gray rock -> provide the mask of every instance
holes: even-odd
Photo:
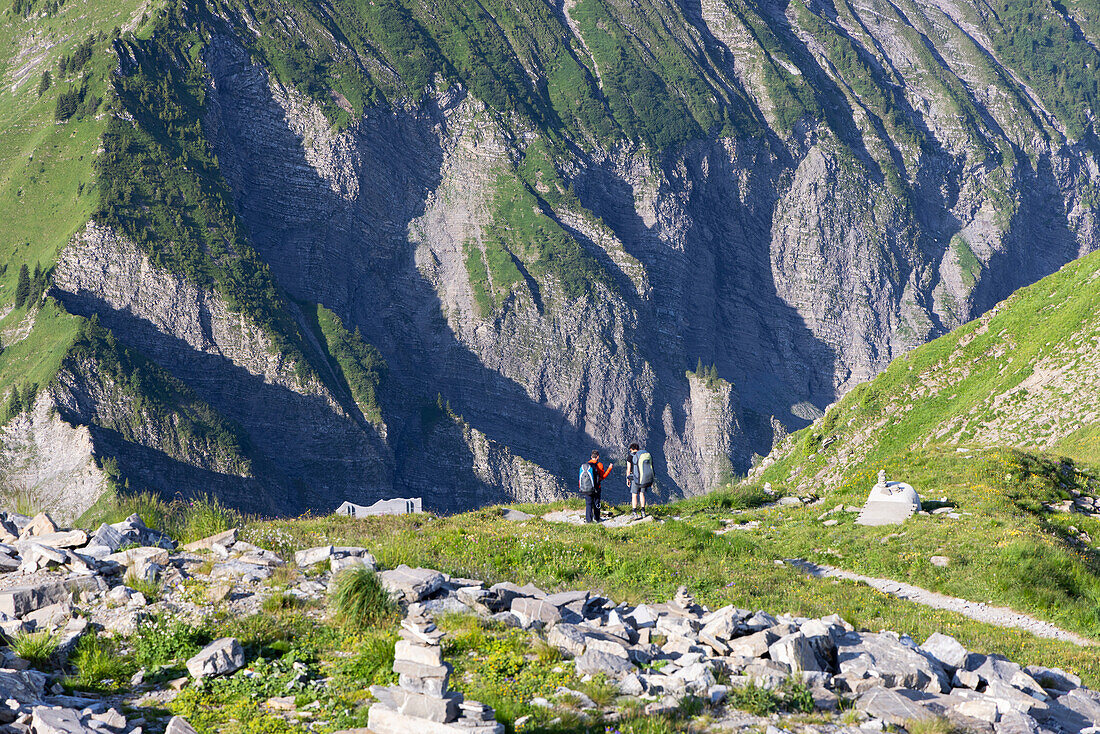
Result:
[[[744,637],[734,639],[729,642],[730,654],[753,658],[761,657],[768,652],[769,648],[778,638],[769,628]]]
[[[88,535],[84,530],[74,529],[73,530],[52,532],[39,535],[33,538],[33,542],[41,545],[59,549],[77,548],[88,544]],[[21,541],[16,543],[17,548],[23,543],[29,541]]]
[[[695,662],[674,673],[672,677],[682,681],[685,690],[689,693],[696,695],[703,696],[710,687],[716,684],[713,672],[710,666],[701,662]]]
[[[791,671],[795,673],[806,671],[821,671],[823,667],[807,638],[800,632],[795,632],[779,639],[769,646],[768,650],[770,658],[775,661],[788,665]]]
[[[989,723],[996,723],[999,717],[998,712],[998,706],[996,701],[987,697],[982,696],[968,700],[959,702],[954,705],[953,709],[961,715],[970,718]]]
[[[395,569],[379,573],[379,579],[386,590],[393,594],[402,596],[409,603],[418,602],[441,589],[445,581],[444,575],[432,569],[414,568],[402,564]]]
[[[561,623],[553,626],[547,636],[547,643],[574,656],[582,655],[586,647],[586,639],[585,630],[577,625]]]
[[[1057,704],[1073,712],[1090,721],[1095,726],[1100,720],[1100,693],[1082,688],[1078,688],[1057,698]]]
[[[588,601],[589,595],[589,591],[569,591],[553,594],[547,596],[545,600],[557,607],[562,608],[578,604],[582,605]]]
[[[730,605],[722,608],[705,616],[701,621],[702,625],[701,634],[722,642],[732,639],[736,634],[742,619],[742,611]]]
[[[646,692],[646,688],[641,678],[636,673],[630,673],[623,678],[619,683],[619,690],[621,694],[629,696],[641,696]]]
[[[861,678],[870,673],[881,677],[889,688],[908,688],[937,693],[950,692],[950,680],[940,665],[932,658],[904,645],[893,635],[886,633],[847,633],[837,640],[837,663],[839,672]]]
[[[636,671],[634,667],[627,658],[609,654],[605,652],[586,649],[585,653],[575,659],[575,664],[578,675],[604,673],[613,678],[618,678]]]
[[[118,550],[125,542],[122,535],[110,525],[102,524],[99,528],[92,536],[88,545],[96,545],[108,547],[111,553],[117,552]]]
[[[787,665],[768,659],[755,659],[741,671],[747,679],[759,687],[772,690],[777,688],[790,678],[790,673]]]
[[[34,734],[93,734],[93,730],[83,724],[80,713],[76,710],[64,708],[50,708],[42,706],[34,707],[31,723]]]
[[[197,734],[196,730],[193,728],[187,720],[179,716],[174,716],[169,722],[165,730],[164,734]]]
[[[503,519],[514,522],[524,522],[535,518],[535,516],[525,512],[509,508],[506,508],[502,513]]]
[[[364,568],[375,572],[377,567],[373,557],[369,555],[365,556],[348,555],[348,556],[336,557],[330,558],[330,572],[334,575],[349,569]]]
[[[221,638],[211,643],[193,657],[187,661],[186,667],[193,678],[198,679],[232,673],[244,666],[245,662],[244,652],[238,640],[234,638]]]
[[[937,660],[948,674],[953,674],[959,667],[964,667],[969,652],[952,637],[935,631],[921,646],[921,650]]]
[[[1002,712],[995,728],[996,734],[1040,734],[1041,730],[1037,722],[1029,716],[1016,711]]]
[[[921,692],[902,689],[893,689],[877,687],[859,696],[855,702],[855,708],[871,717],[879,719],[896,726],[904,726],[908,721],[917,720],[917,721],[935,719],[937,715],[920,703]]]
[[[63,582],[48,582],[34,585],[14,587],[0,591],[0,613],[6,614],[10,618],[21,618],[28,613],[46,606],[60,602],[69,598],[71,594],[71,586]]]
[[[636,629],[652,628],[656,626],[658,616],[650,606],[642,604],[638,606],[625,617],[631,622]]]
[[[532,626],[551,626],[561,621],[561,612],[557,606],[545,600],[526,597],[517,597],[512,602],[510,611],[519,618],[525,628]]]
[[[241,560],[231,560],[215,565],[211,571],[211,578],[236,579],[245,583],[255,583],[268,579],[274,574],[271,566],[245,562]]]
[[[323,562],[327,561],[334,556],[334,547],[330,545],[304,549],[296,552],[294,557],[296,565],[302,568],[308,568]]]
[[[494,613],[491,617],[492,620],[507,627],[518,628],[523,628],[523,623],[518,616],[509,611]]]
[[[756,632],[775,627],[779,622],[775,618],[763,611],[758,611],[744,621],[742,626],[750,632]]]
[[[232,528],[227,530],[190,543],[184,546],[184,550],[190,552],[196,552],[210,549],[215,545],[226,547],[232,546],[238,539],[240,531],[236,528]]]
[[[967,669],[975,673],[988,685],[996,682],[1007,687],[1014,688],[1032,697],[1045,701],[1048,697],[1041,684],[1025,672],[1021,666],[998,655],[989,656],[975,656],[968,659]],[[975,666],[970,663],[980,661],[980,665]]]
[[[31,704],[41,701],[44,695],[47,676],[43,673],[33,670],[0,670],[0,700],[12,699],[22,704]]]
[[[1077,676],[1057,668],[1050,668],[1034,665],[1028,665],[1023,670],[1049,692],[1068,692],[1081,686],[1081,679]]]

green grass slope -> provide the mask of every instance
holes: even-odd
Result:
[[[1094,464],[1100,457],[1100,366],[1094,356],[1100,333],[1100,255],[1089,255],[1012,296],[983,317],[898,359],[880,377],[851,391],[811,426],[791,436],[751,473],[744,486],[772,485],[776,490],[822,501],[811,506],[777,507],[747,512],[737,520],[760,522],[758,530],[733,531],[754,538],[778,557],[800,557],[866,574],[897,579],[974,601],[1006,605],[1092,637],[1100,637],[1100,518],[1090,513],[1057,511],[1070,500],[1095,497],[1100,489],[1100,476]],[[961,516],[954,520],[941,515],[917,516],[903,525],[872,528],[854,525],[854,513],[833,514],[838,523],[826,527],[820,514],[827,509],[863,504],[880,468],[892,479],[912,483],[929,508],[948,507]],[[933,555],[950,558],[947,568],[930,564]],[[718,517],[703,522],[716,529]]]

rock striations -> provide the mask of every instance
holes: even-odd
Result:
[[[277,3],[257,15],[248,3],[175,3],[150,21],[149,32],[105,42],[110,132],[97,171],[95,214],[68,242],[50,242],[48,303],[97,323],[177,390],[144,390],[111,377],[103,354],[68,360],[38,385],[45,397],[3,428],[3,453],[24,456],[3,470],[66,517],[76,517],[111,480],[187,497],[206,490],[257,513],[294,513],[397,496],[423,496],[429,509],[454,510],[491,502],[553,499],[569,489],[573,467],[595,446],[616,458],[636,439],[654,454],[662,493],[697,494],[746,469],[788,431],[808,424],[842,393],[882,371],[893,358],[987,311],[1012,292],[1100,245],[1093,71],[1100,59],[1078,5],[1042,2],[1034,24],[975,0],[847,3],[763,2],[521,4],[498,9],[463,1],[461,12],[434,2],[356,5],[338,0],[319,16]],[[140,147],[164,134],[174,142],[154,151],[168,171],[124,168]],[[361,341],[388,367],[375,389],[351,361]],[[1017,58],[1022,45],[1039,52],[1062,44],[1069,66]],[[26,95],[43,59],[23,63],[9,94]],[[50,13],[12,20],[30,38]],[[6,346],[37,327],[31,318],[5,333]],[[342,337],[318,321],[319,306],[340,321]],[[198,414],[220,427],[182,430]],[[607,493],[621,500],[626,485],[614,481]]]

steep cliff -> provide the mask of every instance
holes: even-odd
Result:
[[[56,126],[103,144],[88,175],[99,204],[72,206],[70,231],[33,233],[58,307],[106,327],[122,348],[149,359],[242,437],[238,457],[214,456],[200,443],[172,443],[154,431],[120,432],[97,380],[42,370],[42,383],[70,385],[71,421],[88,427],[133,483],[188,495],[207,483],[261,512],[290,512],[399,493],[424,495],[427,506],[449,510],[507,498],[542,499],[567,491],[575,466],[596,445],[615,461],[635,439],[655,453],[659,485],[670,494],[693,494],[714,486],[903,353],[983,313],[1010,293],[1100,245],[1095,20],[1086,8],[1046,3],[1031,16],[1021,0],[934,2],[705,1],[469,3],[457,0],[308,3],[297,0],[218,0],[129,15],[118,33],[91,36],[91,63],[77,109]],[[10,46],[0,112],[31,127],[59,92],[30,83],[70,42],[40,43],[31,54],[16,31],[53,39],[71,10],[32,7],[25,17],[6,16]],[[6,289],[29,257],[12,235]],[[17,383],[0,354],[0,389]],[[11,158],[4,166],[26,179],[36,173]],[[713,365],[713,378],[688,377],[695,364]],[[27,313],[21,306],[0,324],[9,329]]]

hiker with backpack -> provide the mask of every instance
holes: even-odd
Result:
[[[585,515],[585,523],[600,522],[601,482],[610,475],[614,465],[609,465],[605,470],[599,459],[599,454],[598,450],[593,450],[589,461],[581,465],[579,475],[579,490],[586,502]]]
[[[641,449],[637,442],[630,444],[627,468],[627,482],[630,489],[632,512],[639,513],[644,516],[646,507],[645,492],[652,487],[654,480],[654,474],[651,454]]]

